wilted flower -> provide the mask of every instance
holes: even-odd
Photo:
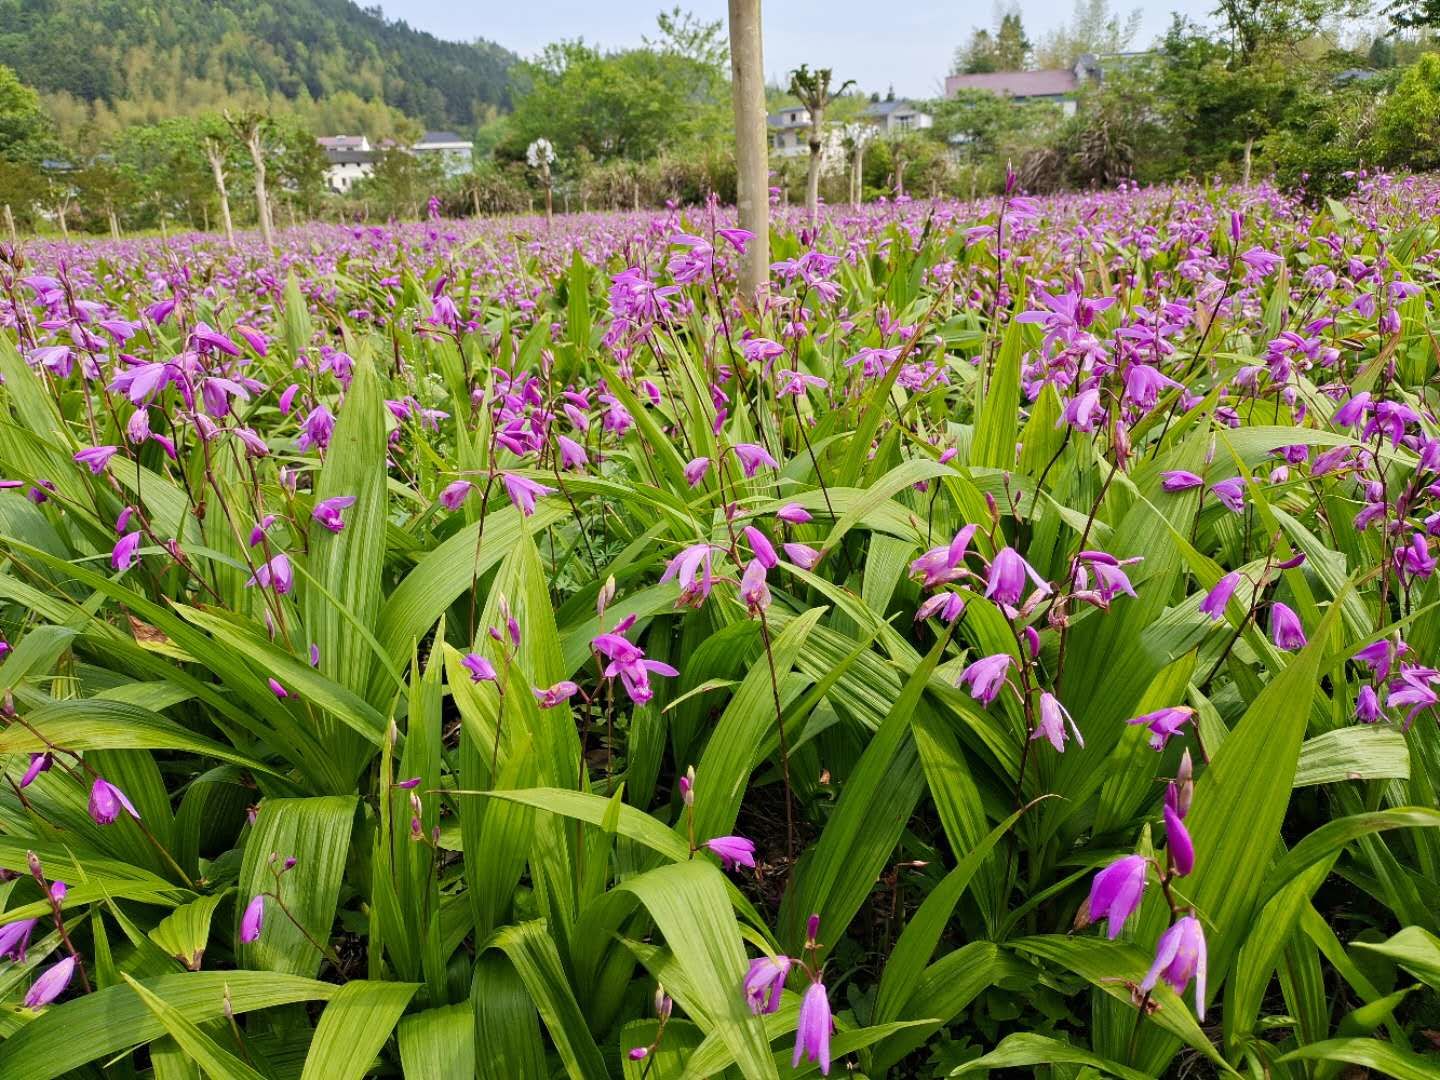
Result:
[[[578,692],[578,685],[568,680],[563,680],[544,690],[535,687],[532,691],[537,699],[538,707],[546,709],[555,707]]]

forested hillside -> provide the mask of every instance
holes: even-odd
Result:
[[[508,70],[516,57],[492,42],[450,43],[343,0],[0,0],[0,63],[14,68],[21,80],[48,96],[89,106],[104,127],[223,104],[247,93],[263,100],[318,101],[342,95],[385,104],[432,127],[466,127],[492,108],[508,106]]]

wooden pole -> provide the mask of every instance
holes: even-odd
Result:
[[[737,207],[740,227],[752,233],[740,274],[741,294],[750,302],[758,303],[768,279],[769,240],[768,134],[765,101],[761,5],[760,0],[729,0],[729,28],[737,175]]]

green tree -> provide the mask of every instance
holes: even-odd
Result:
[[[1377,163],[1388,166],[1425,170],[1440,168],[1440,54],[1425,54],[1405,70],[1395,88],[1379,106],[1373,142]]]
[[[35,91],[22,83],[11,68],[0,64],[0,160],[36,164],[54,149],[51,124]]]
[[[1118,11],[1112,11],[1108,0],[1075,0],[1072,16],[1068,24],[1045,35],[1036,49],[1036,65],[1041,68],[1067,68],[1073,66],[1082,54],[1101,56],[1125,51],[1138,33],[1143,13],[1138,7],[1123,17]]]
[[[1024,29],[1021,13],[1017,4],[1011,3],[1007,8],[997,5],[994,29],[973,28],[970,41],[956,51],[953,66],[954,72],[970,74],[1025,69],[1028,65],[1032,47]]]

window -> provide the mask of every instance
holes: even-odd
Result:
[[[894,117],[894,126],[902,130],[907,130],[911,128],[913,124],[914,116],[908,115],[898,115]]]

